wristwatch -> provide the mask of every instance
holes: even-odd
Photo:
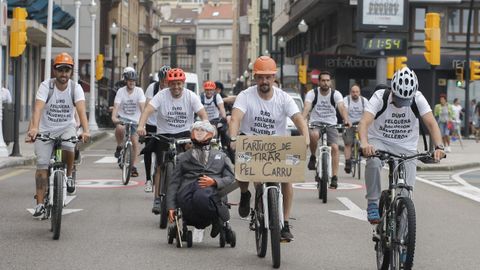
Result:
[[[237,139],[237,137],[236,136],[232,136],[230,139],[231,142],[235,142]]]
[[[435,146],[435,150],[440,150],[444,151],[444,145],[440,144],[440,145]]]

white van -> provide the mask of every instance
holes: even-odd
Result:
[[[186,88],[192,91],[198,95],[200,95],[200,87],[197,74],[185,72],[186,78],[185,84],[185,88]]]

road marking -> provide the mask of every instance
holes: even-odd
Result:
[[[292,185],[294,188],[308,190],[316,190],[317,188],[317,182],[307,182],[303,183],[295,183]],[[347,190],[360,189],[364,187],[362,185],[347,183],[338,183],[338,190]]]
[[[11,178],[11,177],[19,175],[30,170],[25,169],[19,169],[14,171],[13,171],[7,174],[0,176],[0,181],[3,180]]]
[[[62,216],[73,213],[82,211],[84,209],[70,209],[64,208],[62,211]],[[26,210],[33,215],[34,211],[34,209],[28,208]]]
[[[116,164],[118,160],[118,159],[112,156],[107,156],[101,155],[104,157],[100,159],[94,162],[94,163],[103,164]],[[138,163],[144,163],[143,159]]]
[[[199,243],[203,242],[204,234],[204,230],[202,229],[198,229],[194,228],[192,237],[192,241],[195,243]]]
[[[345,197],[337,197],[337,198],[341,203],[345,205],[345,207],[349,210],[330,210],[328,211],[334,213],[353,218],[363,221],[367,222],[367,214],[366,210],[363,210],[350,200],[349,198]]]
[[[129,185],[124,185],[121,180],[111,179],[85,179],[81,180],[77,180],[76,183],[77,187],[84,188],[100,188],[98,189],[107,188],[129,188],[139,186],[143,184],[143,182],[130,180],[128,184]]]

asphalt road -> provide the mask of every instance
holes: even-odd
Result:
[[[78,210],[63,217],[61,236],[58,241],[52,241],[49,221],[36,221],[26,209],[33,207],[34,179],[34,167],[24,167],[0,170],[0,269],[172,269],[271,269],[270,249],[264,259],[256,257],[254,232],[248,230],[248,221],[239,218],[236,207],[232,208],[232,226],[237,235],[237,247],[219,248],[218,238],[212,239],[207,228],[203,243],[195,243],[192,248],[177,249],[174,245],[167,245],[166,230],[158,229],[158,216],[151,214],[152,194],[143,192],[144,170],[140,169],[140,177],[131,179],[139,184],[126,187],[119,186],[121,172],[111,158],[114,147],[114,137],[106,137],[84,151],[82,163],[79,167],[79,185],[77,195],[66,209]],[[316,190],[296,189],[291,223],[295,241],[282,244],[282,269],[376,269],[375,255],[371,238],[372,227],[365,221],[332,212],[329,210],[349,210],[345,204],[351,202],[364,210],[366,205],[364,183],[345,175],[342,170],[340,177],[341,186],[349,189],[329,190],[329,202],[323,205],[316,197]],[[417,182],[414,199],[417,212],[417,246],[414,265],[414,269],[478,269],[480,265],[479,248],[480,203],[423,182]],[[235,191],[228,196],[231,202],[238,202],[239,192]],[[313,173],[308,171],[306,182],[313,182]],[[358,209],[346,213],[352,215],[360,213]],[[472,177],[478,176],[480,172],[476,171]]]

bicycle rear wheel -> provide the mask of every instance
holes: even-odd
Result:
[[[266,256],[268,238],[267,229],[265,228],[264,217],[264,211],[262,197],[262,188],[257,186],[255,197],[255,214],[254,218],[255,218],[254,224],[255,230],[255,236],[256,244],[257,256],[262,258]]]
[[[377,270],[388,270],[390,262],[390,250],[387,245],[386,224],[388,224],[387,217],[381,219],[381,221],[376,227],[376,232],[379,238],[377,240],[375,244],[376,255],[377,263]],[[379,207],[380,216],[383,217],[387,214],[389,201],[388,191],[383,191],[380,198]]]
[[[63,187],[64,173],[61,171],[55,171],[54,176],[53,199],[53,203],[51,213],[51,226],[53,233],[53,239],[58,240],[60,236],[61,224],[63,205]]]
[[[150,174],[150,178],[153,182],[153,178],[154,179],[157,168],[157,158],[155,153],[153,151],[151,154],[151,159]]]
[[[396,238],[392,250],[392,262],[395,267],[394,269],[403,269],[408,270],[412,269],[415,251],[416,233],[416,216],[413,201],[407,197],[400,197],[398,200],[396,212]]]
[[[357,149],[356,160],[357,172],[357,176],[360,181],[361,175],[361,161],[362,157],[361,159],[360,148],[359,143],[357,143]]]
[[[280,223],[279,212],[278,191],[274,189],[268,189],[268,197],[269,219],[269,226],[271,238],[271,244],[272,252],[271,250],[272,256],[273,268],[279,268],[281,262],[280,239]]]
[[[328,165],[329,167],[328,160],[328,155],[327,153],[323,153],[322,156],[322,165],[321,163],[322,169],[322,173],[320,181],[320,191],[323,204],[327,202],[327,194],[328,186],[327,188],[328,182]]]
[[[125,148],[123,154],[123,158],[122,177],[122,182],[124,185],[128,185],[130,179],[132,166],[132,145],[127,143],[125,146]]]
[[[161,201],[160,208],[160,220],[159,227],[164,230],[167,226],[168,220],[168,213],[166,203],[166,194],[169,180],[173,171],[174,167],[172,162],[166,162],[164,170],[161,175],[160,186],[160,197]]]

